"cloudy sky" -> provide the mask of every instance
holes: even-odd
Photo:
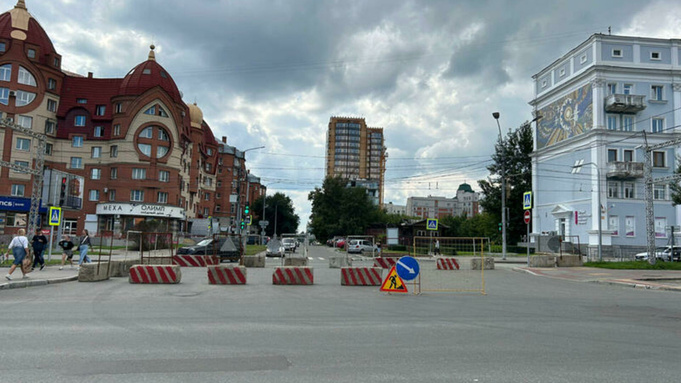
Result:
[[[531,76],[595,33],[607,33],[653,37],[681,38],[681,1],[585,0],[559,1],[534,0],[504,1],[466,0],[190,0],[25,0],[30,13],[43,25],[63,59],[63,69],[82,74],[93,71],[96,77],[121,77],[147,57],[152,41],[156,46],[156,60],[169,71],[184,95],[185,102],[197,102],[217,137],[228,136],[228,142],[242,150],[263,145],[267,148],[246,153],[251,172],[261,177],[271,192],[280,191],[292,196],[304,229],[310,210],[307,193],[324,180],[325,133],[331,115],[364,117],[370,127],[384,127],[389,156],[386,174],[385,201],[404,205],[408,196],[453,196],[460,182],[468,182],[478,191],[477,180],[487,177],[486,167],[498,132],[491,112],[501,112],[501,127],[507,132],[532,117],[528,103],[533,96]],[[3,0],[4,10],[12,9],[16,0]]]

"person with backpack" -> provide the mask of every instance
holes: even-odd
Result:
[[[8,273],[5,277],[8,281],[12,279],[11,275],[19,265],[20,265],[24,280],[29,277],[25,274],[31,271],[25,271],[22,263],[24,259],[29,253],[29,247],[28,240],[25,236],[25,229],[19,229],[16,236],[12,240],[4,257],[8,257],[10,252],[12,252],[14,259],[13,263]]]
[[[69,235],[64,235],[63,239],[58,244],[63,250],[61,264],[58,270],[62,270],[66,260],[68,260],[70,264],[71,268],[73,268],[73,260],[72,262],[73,254],[73,249],[75,246],[71,239]]]
[[[39,263],[41,272],[44,269],[45,265],[43,254],[44,251],[47,246],[48,241],[45,235],[43,235],[41,231],[38,227],[32,240],[32,245],[34,253],[34,261],[32,267],[33,271]]]

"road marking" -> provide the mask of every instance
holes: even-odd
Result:
[[[324,259],[325,261],[325,258],[319,257],[318,258],[318,259],[323,261]]]
[[[308,257],[308,260],[313,260],[313,258],[312,257]]]

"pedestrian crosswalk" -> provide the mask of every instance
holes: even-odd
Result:
[[[317,257],[318,260],[320,260],[324,261],[326,259],[322,257]],[[307,256],[308,260],[313,261],[314,259],[314,257],[308,257]]]

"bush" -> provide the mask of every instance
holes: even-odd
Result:
[[[408,248],[404,245],[388,245],[388,250],[391,251],[406,251],[407,249]]]

